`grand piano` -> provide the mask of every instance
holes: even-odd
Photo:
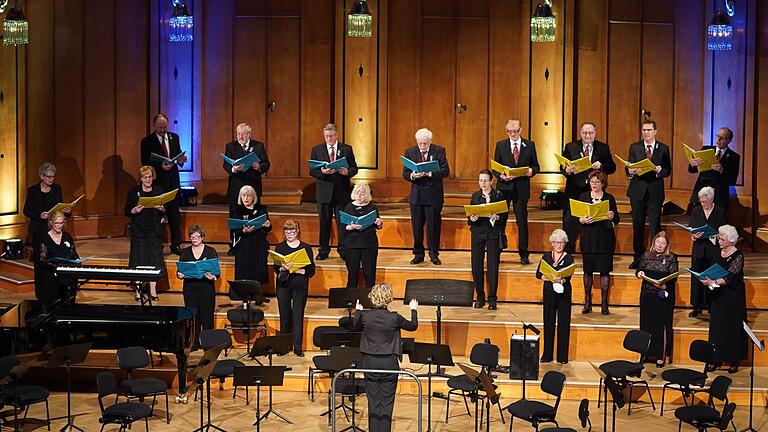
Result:
[[[173,353],[176,357],[178,367],[179,393],[186,392],[186,373],[188,353],[194,338],[194,312],[186,307],[95,304],[76,304],[65,302],[44,305],[36,300],[25,300],[20,303],[0,305],[0,355],[19,354],[40,351],[46,347],[59,346],[92,341],[94,349],[114,349],[130,346],[141,346],[156,352]]]

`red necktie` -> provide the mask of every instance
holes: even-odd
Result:
[[[513,157],[515,164],[517,164],[519,159],[519,152],[518,145],[516,142],[513,146]]]
[[[646,145],[646,154],[648,159],[650,160],[652,156],[651,147],[649,144],[647,147]]]
[[[421,153],[422,159],[422,161],[425,162],[427,161],[428,153],[429,152],[423,152]]]
[[[584,155],[585,157],[589,157],[590,155],[590,148],[591,146],[589,144],[585,146],[584,151]]]
[[[718,148],[716,155],[716,160],[719,161],[720,161],[721,157],[722,157],[723,151],[719,149]]]
[[[167,157],[170,157],[169,145],[168,142],[167,135],[164,134],[162,139],[163,143],[163,148],[165,152]]]
[[[336,158],[335,146],[332,145],[330,149],[329,156],[330,162],[335,162]]]

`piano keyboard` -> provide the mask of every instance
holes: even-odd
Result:
[[[67,266],[56,266],[56,272],[61,276],[66,276],[79,279],[117,280],[122,281],[149,280],[159,280],[161,276],[161,269],[154,267],[144,267],[136,268],[116,266]]]

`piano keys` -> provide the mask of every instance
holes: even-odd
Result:
[[[56,267],[56,273],[60,276],[80,280],[122,281],[148,281],[146,282],[158,281],[162,275],[161,269],[154,267],[135,267],[113,266],[85,266],[61,265]]]

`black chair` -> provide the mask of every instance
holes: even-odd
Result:
[[[649,386],[646,380],[630,380],[629,377],[639,378],[644,370],[644,363],[647,352],[650,346],[651,338],[650,334],[641,330],[630,330],[625,336],[623,343],[624,349],[638,354],[639,358],[637,362],[633,362],[624,360],[616,360],[601,364],[600,369],[607,375],[615,379],[617,384],[622,390],[628,387],[631,396],[632,394],[633,386],[637,384],[645,384],[653,410],[655,411],[655,406]],[[599,408],[601,399],[603,381],[601,376],[599,384],[598,406]],[[628,403],[628,415],[631,415],[632,399],[634,398],[630,396]]]
[[[200,334],[200,346],[204,351],[217,346],[224,345],[224,352],[226,358],[228,350],[232,347],[232,340],[230,335],[225,329],[204,329]],[[234,377],[234,370],[236,367],[245,366],[243,362],[233,359],[219,359],[210,375],[210,377],[219,379],[219,384],[220,390],[223,390],[223,385],[225,378]],[[246,386],[246,404],[249,404],[249,399],[248,386]],[[233,395],[233,399],[236,399],[237,386],[234,386]],[[202,392],[202,385],[199,390]]]
[[[158,395],[165,394],[166,410],[166,417],[167,423],[170,423],[170,417],[168,397],[168,386],[166,382],[157,378],[148,377],[140,378],[134,378],[133,373],[134,370],[147,367],[150,363],[150,359],[146,349],[138,346],[121,348],[117,350],[117,358],[119,367],[127,373],[128,379],[121,382],[122,393],[127,399],[138,398],[142,403],[146,397],[152,397],[151,414],[153,414],[156,399]]]
[[[98,401],[101,413],[99,421],[102,425],[100,431],[102,431],[107,424],[120,424],[119,431],[123,432],[127,430],[133,422],[144,419],[146,431],[149,431],[148,420],[152,415],[152,411],[150,407],[143,403],[129,402],[115,403],[109,406],[105,406],[103,398],[113,395],[118,395],[119,391],[116,378],[112,372],[104,372],[97,375],[96,379],[98,395]]]
[[[0,379],[7,382],[0,386],[0,403],[10,406],[15,410],[23,409],[24,413],[21,423],[22,429],[26,421],[30,405],[41,403],[45,402],[47,430],[50,430],[50,420],[48,400],[49,396],[49,391],[45,388],[40,386],[20,384],[18,381],[19,377],[13,376],[12,372],[13,368],[21,364],[20,360],[14,354],[0,359]]]
[[[342,327],[336,326],[318,326],[313,331],[313,344],[322,351],[326,351],[326,355],[317,355],[312,358],[313,366],[308,368],[308,382],[307,393],[310,397],[311,401],[314,402],[314,376],[317,374],[322,374],[326,373],[330,376],[333,370],[330,364],[330,356],[328,353],[331,347],[323,345],[321,335],[325,333],[344,333],[348,331]]]
[[[566,379],[565,375],[556,371],[548,371],[542,379],[540,386],[542,391],[556,398],[554,405],[550,405],[543,402],[532,400],[522,399],[507,406],[506,409],[511,415],[510,426],[510,431],[512,431],[514,417],[519,418],[528,422],[538,431],[539,425],[543,423],[554,423],[558,428],[559,425],[556,419],[557,411]]]
[[[727,395],[732,383],[731,378],[724,376],[717,376],[713,381],[707,392],[709,396],[707,404],[689,405],[675,409],[675,416],[679,421],[678,431],[680,431],[684,422],[696,428],[700,432],[705,431],[709,428],[716,428],[719,430],[725,430],[732,421],[736,406],[736,404],[729,402]],[[718,412],[714,404],[714,398],[723,402],[723,408],[722,412]],[[736,430],[735,424],[733,425],[734,431]]]
[[[469,406],[467,400],[468,395],[476,405],[482,401],[486,396],[480,393],[478,383],[471,380],[464,374],[450,377],[447,381],[449,389],[446,399],[446,413],[445,422],[448,423],[450,401],[451,395],[461,395],[464,401],[467,415],[471,417]],[[478,343],[473,346],[470,355],[470,362],[475,365],[480,366],[482,371],[490,375],[493,370],[498,366],[499,352],[499,347],[489,343]],[[503,412],[498,399],[496,403],[500,413],[502,424],[505,423]]]
[[[589,400],[585,398],[581,400],[578,410],[578,417],[580,421],[582,428],[587,428],[588,426],[588,431],[592,431],[591,430],[592,425],[589,416]],[[540,432],[577,432],[576,429],[570,428],[564,428],[557,427],[553,428],[549,428],[541,429]]]
[[[261,333],[261,336],[266,336],[267,332],[267,326],[263,323],[265,315],[262,309],[251,305],[252,302],[260,306],[266,301],[263,295],[258,295],[252,298],[243,298],[236,293],[234,289],[230,286],[228,295],[231,300],[242,302],[241,306],[227,310],[227,319],[230,324],[225,326],[225,329],[231,331],[242,331],[246,340],[246,352],[238,358],[242,358],[250,354],[251,331],[255,330]],[[254,280],[253,283],[259,283]]]
[[[693,397],[696,392],[704,391],[705,383],[708,377],[707,370],[708,364],[714,363],[715,345],[705,340],[693,340],[689,348],[689,356],[692,360],[703,363],[703,367],[701,371],[683,368],[678,368],[666,370],[662,372],[661,376],[666,382],[663,387],[660,414],[662,417],[664,410],[665,392],[668,387],[681,392],[685,405],[688,405],[688,397],[690,396],[693,404]],[[699,387],[697,389],[690,388],[693,386]]]

